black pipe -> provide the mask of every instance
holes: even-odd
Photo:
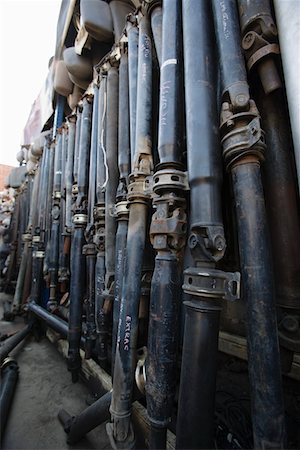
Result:
[[[285,434],[284,411],[281,384],[280,360],[277,330],[272,265],[270,254],[266,215],[260,168],[264,155],[265,146],[263,133],[260,127],[260,119],[254,101],[250,100],[245,67],[239,43],[240,35],[236,2],[232,0],[220,0],[213,3],[216,36],[219,52],[222,88],[221,133],[225,163],[232,176],[238,235],[241,272],[247,315],[248,368],[251,392],[252,417],[254,441],[254,448],[285,448]],[[229,84],[227,74],[232,73]],[[224,16],[226,16],[226,29],[224,25]],[[234,54],[234,60],[228,57]]]
[[[73,445],[80,441],[87,433],[95,428],[102,423],[109,419],[109,408],[111,400],[112,392],[108,392],[100,398],[78,415],[76,416],[71,416],[63,409],[58,412],[58,417],[63,426],[65,431],[68,434],[67,441],[68,445]]]
[[[133,164],[133,161],[135,152],[136,130],[136,112],[137,104],[138,62],[139,31],[134,16],[129,16],[127,24],[128,48],[128,64],[129,86],[129,98],[130,120],[130,138],[131,160]]]
[[[185,208],[185,201],[183,197],[184,183],[184,173],[180,171],[182,155],[182,128],[181,115],[182,101],[181,90],[182,74],[180,61],[182,60],[181,47],[181,1],[165,0],[164,7],[167,14],[163,14],[162,31],[162,46],[160,88],[159,128],[158,139],[159,166],[157,171],[154,175],[154,182],[153,189],[157,196],[154,201],[156,210],[152,218],[150,233],[152,244],[157,253],[155,260],[155,267],[152,279],[146,366],[146,388],[147,410],[151,425],[150,432],[150,444],[152,449],[161,449],[166,448],[166,430],[171,419],[176,388],[176,367],[179,303],[181,286],[180,267],[181,251],[185,244],[186,221]]]
[[[18,332],[14,335],[6,340],[4,344],[0,347],[0,365],[9,354],[23,339],[29,335],[32,329],[32,323],[29,323],[28,325],[24,327],[21,331]]]
[[[127,187],[128,181],[128,177],[130,170],[130,160],[129,105],[129,85],[128,62],[128,51],[123,46],[122,50],[119,68],[119,94],[118,150],[119,184],[117,189],[116,200],[117,230],[115,240],[115,275],[114,292],[113,315],[112,346],[112,375],[114,370],[114,365],[116,342],[118,329],[120,305],[122,293],[124,266],[124,261],[127,241],[128,221]]]
[[[138,86],[137,95],[136,134],[136,149],[132,165],[132,172],[130,176],[130,183],[128,189],[129,211],[129,218],[127,242],[127,254],[125,264],[117,343],[116,349],[114,371],[114,382],[111,408],[112,424],[108,424],[111,439],[122,445],[132,446],[134,441],[134,434],[130,422],[137,342],[139,301],[141,294],[141,280],[144,248],[146,235],[149,195],[145,189],[145,180],[152,170],[152,45],[150,31],[150,22],[147,15],[140,15],[139,20]]]
[[[96,245],[97,251],[95,283],[95,314],[97,337],[97,352],[98,358],[102,367],[106,366],[107,358],[107,337],[106,324],[104,312],[104,300],[103,293],[105,289],[105,186],[107,179],[107,166],[105,156],[106,130],[107,103],[106,99],[107,95],[107,78],[106,73],[101,72],[100,76],[99,99],[98,145],[97,152],[96,198],[96,204],[94,212],[95,230],[95,236],[94,241]]]
[[[86,256],[87,284],[86,311],[86,323],[85,334],[86,338],[85,357],[87,359],[91,357],[94,344],[96,340],[95,300],[95,296],[96,282],[95,278],[96,270],[96,258],[97,252],[96,245],[94,241],[95,229],[94,211],[96,203],[96,191],[97,169],[97,156],[99,143],[98,138],[99,108],[99,89],[97,84],[94,84],[93,110],[92,121],[90,159],[89,180],[88,203],[88,222],[85,233],[87,244],[83,250]]]
[[[265,448],[273,442],[282,445],[275,448],[284,448],[284,414],[282,406],[281,373],[278,346],[278,340],[274,338],[274,332],[277,328],[274,303],[273,282],[271,270],[272,263],[268,241],[268,232],[265,214],[265,208],[260,171],[260,165],[256,163],[248,164],[236,164],[232,169],[232,177],[236,208],[239,243],[247,241],[247,245],[240,245],[240,256],[242,277],[244,285],[243,296],[247,306],[248,360],[248,367],[252,392],[252,418],[255,444],[255,448]],[[249,239],[255,228],[255,238]]]
[[[73,174],[74,156],[75,146],[76,124],[76,115],[71,115],[68,119],[68,143],[67,152],[66,173],[65,177],[66,191],[66,231],[71,234],[72,226],[72,208],[71,210],[72,202],[72,196]]]
[[[95,289],[96,247],[94,243],[90,243],[83,247],[83,253],[86,258],[86,269],[87,291],[85,306],[86,311],[85,338],[86,343],[85,352],[85,358],[88,359],[92,357],[92,353],[96,337],[95,309]]]
[[[62,335],[65,339],[67,337],[68,333],[68,324],[60,318],[49,312],[40,306],[33,302],[29,302],[28,305],[28,311],[31,312],[40,319],[41,319],[51,328],[55,331]]]
[[[185,270],[183,291],[192,296],[184,302],[186,324],[184,332],[176,437],[176,447],[180,449],[213,448],[214,430],[214,409],[216,374],[217,345],[219,326],[219,317],[221,309],[220,300],[226,297],[226,285],[230,286],[231,280],[238,280],[237,275],[223,272],[215,269],[216,263],[223,257],[226,246],[222,217],[221,195],[222,165],[218,139],[216,97],[217,87],[215,66],[216,60],[214,48],[212,16],[210,2],[203,0],[185,0],[183,4],[183,34],[184,58],[186,115],[188,171],[190,190],[190,233],[188,242],[194,261],[194,267]],[[196,380],[195,389],[188,389],[192,380]],[[195,55],[195,42],[197,46]]]
[[[57,316],[49,312],[45,309],[38,305],[33,302],[28,302],[28,311],[34,314],[35,316],[44,321],[47,326],[52,329],[66,339],[68,336],[68,323],[63,320]],[[83,348],[85,347],[85,340],[82,336],[80,342],[80,347]]]
[[[79,351],[82,326],[83,297],[85,286],[85,277],[82,276],[85,274],[85,259],[82,253],[85,240],[84,233],[87,222],[87,206],[89,155],[91,138],[91,127],[92,109],[91,98],[87,96],[83,100],[83,105],[81,121],[79,152],[77,188],[78,193],[75,204],[75,214],[73,218],[74,228],[74,232],[72,240],[71,257],[70,299],[69,333],[68,336],[69,347],[68,354],[68,368],[72,375],[72,382],[78,381],[78,376],[81,364],[81,360]]]
[[[67,128],[65,124],[62,127],[62,137],[61,168],[62,176],[61,174],[60,197],[60,225],[59,248],[58,278],[58,282],[60,286],[60,293],[65,293],[67,288],[67,284],[69,277],[69,256],[68,252],[69,248],[70,234],[66,230],[66,181],[67,147],[68,145]]]
[[[61,229],[60,224],[60,217],[61,213],[60,209],[61,201],[62,165],[62,129],[57,130],[54,160],[53,192],[52,197],[52,220],[50,241],[49,254],[49,265],[48,269],[49,273],[50,289],[49,299],[46,307],[50,310],[57,306],[57,294],[58,277],[59,255],[59,246]]]
[[[17,362],[10,359],[5,361],[1,369],[1,381],[0,404],[0,412],[1,434],[1,440],[3,439],[6,425],[14,394],[16,386],[18,380],[19,368]]]
[[[105,352],[102,352],[101,358],[104,364],[106,364],[107,358],[107,346],[109,326],[109,316],[111,312],[114,286],[115,264],[115,247],[116,219],[113,211],[116,200],[116,192],[119,178],[118,167],[118,113],[119,91],[119,77],[117,67],[110,66],[108,70],[107,75],[107,104],[106,127],[106,160],[108,172],[108,177],[105,188],[105,289],[102,294],[103,296],[103,305],[101,313],[102,317],[102,330],[100,330],[101,339],[100,344]]]
[[[161,67],[162,61],[162,27],[163,15],[163,11],[161,6],[157,6],[152,10],[151,11],[151,26],[156,52],[157,57],[159,65],[159,67]]]
[[[276,66],[276,58],[279,53],[278,39],[278,35],[276,27],[272,17],[270,0],[253,0],[250,2],[246,0],[237,0],[240,16],[240,21],[242,36],[242,45],[247,63],[248,72],[254,71],[258,74],[265,93],[267,95],[282,87],[279,71]]]

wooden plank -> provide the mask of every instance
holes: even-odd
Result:
[[[110,391],[112,388],[112,381],[110,375],[106,372],[96,363],[91,359],[88,360],[84,359],[84,353],[81,349],[80,353],[82,360],[82,373],[85,379],[88,381],[92,378],[96,378],[100,383],[105,391]],[[149,438],[150,424],[146,409],[138,401],[134,401],[132,409],[133,422],[139,427],[140,431],[143,435],[143,440],[147,443]],[[61,338],[59,335],[52,330],[48,328],[46,334],[47,337],[51,343],[53,343],[60,353],[66,358],[68,354],[68,344],[66,340]],[[175,444],[176,436],[168,429],[167,436],[167,450],[175,450]]]
[[[248,360],[247,353],[247,343],[246,338],[237,335],[233,335],[229,333],[225,332],[219,332],[219,351],[239,358],[244,360]],[[300,381],[300,353],[294,353],[292,365],[290,372],[285,375],[296,380]]]

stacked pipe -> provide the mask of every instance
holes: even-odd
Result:
[[[135,448],[137,435],[132,418],[132,403],[142,397],[150,424],[149,449],[166,449],[168,427],[176,431],[176,449],[214,448],[216,436],[215,403],[220,319],[224,305],[229,302],[233,322],[243,312],[247,320],[242,332],[247,336],[248,364],[254,448],[284,448],[286,441],[279,344],[290,357],[299,350],[300,271],[298,257],[300,246],[299,198],[296,179],[292,137],[290,131],[275,23],[270,1],[218,0],[147,0],[134,3],[139,8],[128,16],[122,33],[115,32],[115,45],[94,68],[92,82],[71,114],[62,95],[57,95],[52,130],[43,142],[42,149],[17,196],[12,229],[12,250],[7,285],[17,282],[11,312],[20,314],[26,301],[28,313],[68,339],[68,367],[74,382],[78,380],[81,368],[81,348],[86,359],[92,359],[111,375],[114,389],[73,419],[65,410],[59,413],[70,443],[75,443],[86,433],[109,417],[106,427],[113,448]],[[230,210],[236,215],[234,220],[227,219]]]

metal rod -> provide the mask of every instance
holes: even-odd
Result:
[[[219,149],[217,126],[216,94],[217,90],[216,75],[214,68],[215,60],[214,42],[211,38],[213,31],[211,8],[210,2],[203,0],[185,0],[183,4],[183,32],[187,142],[188,170],[190,189],[190,232],[188,243],[195,265],[185,270],[183,291],[191,296],[185,303],[185,322],[177,422],[176,445],[177,449],[204,449],[213,448],[214,434],[214,409],[216,374],[217,346],[219,327],[219,317],[221,309],[221,300],[226,298],[226,286],[238,283],[238,275],[224,272],[215,268],[218,261],[223,257],[226,246],[222,217],[221,193],[222,173],[221,155]],[[235,293],[231,291],[228,299],[236,299]],[[197,383],[189,390],[191,379]],[[196,57],[194,45],[197,41]]]
[[[160,58],[161,67],[158,145],[159,161],[158,169],[154,176],[153,189],[157,196],[154,201],[156,209],[153,215],[150,230],[151,242],[157,253],[155,260],[155,267],[151,284],[151,292],[146,367],[146,388],[147,410],[151,425],[150,432],[150,448],[166,449],[166,435],[167,427],[171,419],[176,387],[176,368],[179,302],[181,285],[180,269],[181,251],[185,244],[186,221],[185,206],[185,200],[183,195],[185,175],[182,171],[182,125],[181,116],[182,100],[181,91],[182,73],[179,62],[182,58],[181,45],[181,1],[165,0],[164,7],[168,13],[163,15],[162,22],[162,54]],[[157,12],[157,7],[152,13]]]
[[[284,412],[281,385],[281,377],[273,282],[273,276],[263,191],[261,180],[260,163],[263,159],[265,146],[263,133],[260,127],[260,119],[254,101],[250,99],[245,67],[239,43],[240,35],[236,2],[232,0],[222,0],[213,3],[215,26],[221,72],[222,91],[221,132],[225,163],[232,176],[238,233],[241,273],[243,284],[243,295],[246,304],[247,318],[248,365],[251,393],[253,431],[255,448],[285,448],[285,433]],[[226,15],[226,30],[224,26],[224,15]],[[227,75],[230,71],[231,75],[230,81]],[[229,54],[235,56],[230,58]]]
[[[80,441],[87,433],[95,428],[102,423],[109,419],[109,408],[111,400],[112,392],[108,392],[100,398],[78,415],[74,417],[69,415],[65,410],[59,410],[58,417],[63,426],[65,431],[68,435],[67,440],[68,444],[73,445]]]
[[[1,382],[0,405],[0,412],[1,434],[1,440],[3,439],[6,425],[14,394],[16,386],[18,380],[19,368],[17,362],[10,359],[5,361],[1,369]]]
[[[79,370],[81,365],[81,360],[79,351],[82,326],[82,307],[85,284],[85,279],[81,278],[85,271],[85,259],[82,253],[85,240],[84,233],[87,222],[87,207],[89,157],[91,137],[91,130],[92,108],[91,99],[88,95],[83,101],[80,135],[78,171],[77,188],[78,192],[75,204],[75,214],[73,218],[74,228],[74,232],[72,240],[71,257],[70,301],[69,331],[68,336],[69,347],[68,356],[68,368],[72,375],[72,382],[78,381]]]
[[[0,347],[0,363],[1,365],[4,360],[15,347],[26,337],[27,337],[32,330],[32,323],[30,323],[26,326],[20,331],[13,336],[7,339],[4,344]]]
[[[120,443],[129,447],[134,444],[134,433],[130,422],[137,342],[139,301],[141,293],[141,281],[143,257],[146,233],[149,196],[145,190],[145,180],[152,170],[152,69],[152,45],[150,33],[150,21],[147,15],[140,14],[139,21],[139,48],[136,128],[136,149],[132,166],[133,171],[130,177],[131,183],[128,188],[129,212],[129,219],[127,241],[127,255],[125,264],[117,343],[114,368],[114,382],[111,409],[112,423],[107,425],[108,433],[112,442]]]

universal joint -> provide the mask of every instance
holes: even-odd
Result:
[[[94,242],[97,248],[98,252],[104,252],[105,250],[105,205],[106,204],[102,203],[101,204],[97,204],[94,208],[93,215],[94,213],[94,218],[95,228],[96,232],[94,236]]]
[[[278,36],[277,29],[272,18],[269,4],[269,0],[261,3],[265,4],[262,11],[257,11],[257,2],[250,4],[244,0],[239,0],[241,25],[242,31],[242,46],[246,58],[248,71],[252,71],[255,67],[257,69],[262,85],[266,94],[267,94],[281,87],[281,82],[274,59],[280,52],[278,44]]]
[[[140,159],[135,163],[135,169],[129,176],[129,182],[127,199],[129,203],[144,203],[149,204],[151,197],[151,188],[150,177],[152,169],[152,159],[149,155],[145,154],[146,155],[141,155]]]
[[[233,164],[235,164],[246,157],[251,158],[256,162],[264,160],[264,155],[266,147],[264,134],[260,124],[260,117],[255,103],[253,100],[249,100],[249,106],[241,110],[235,111],[233,105],[225,101],[222,105],[221,114],[221,123],[220,127],[221,133],[221,140],[223,148],[223,156],[227,170],[229,170]]]

